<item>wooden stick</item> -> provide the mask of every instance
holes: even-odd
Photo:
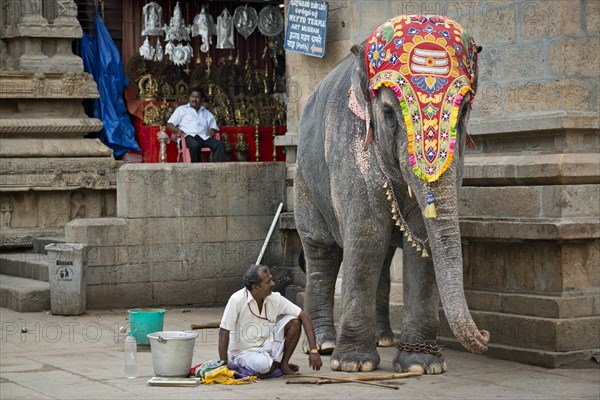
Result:
[[[311,375],[290,375],[286,377],[290,377],[315,378],[319,379],[328,380],[333,380],[341,382],[353,383],[357,383],[374,386],[381,387],[389,388],[397,390],[399,389],[399,386],[382,384],[373,382],[369,382],[351,379],[340,378]],[[317,384],[321,383],[317,380]]]
[[[220,322],[207,322],[209,323],[197,324],[191,324],[190,327],[191,330],[204,329],[220,328]]]
[[[358,383],[365,384],[382,387],[387,387],[392,388],[398,390],[400,386],[390,383],[374,382],[370,382],[359,380],[338,381],[330,379],[326,380],[318,380],[316,383],[317,385],[335,383]]]
[[[407,372],[405,373],[385,374],[357,376],[358,377],[349,378],[350,380],[363,381],[370,381],[387,380],[404,378],[422,376],[422,373],[418,372]],[[329,380],[333,378],[327,378],[319,381],[319,383],[336,383],[334,382],[324,382],[324,380]]]
[[[422,373],[418,372],[406,372],[404,373],[380,374],[375,374],[356,376],[348,378],[339,378],[341,379],[353,381],[364,381],[385,380],[405,378],[412,377],[422,376]],[[318,383],[325,383],[322,381],[330,380],[335,379],[333,380],[339,379],[334,377],[317,376],[309,375],[290,375],[286,377],[308,377],[312,378],[319,379]]]

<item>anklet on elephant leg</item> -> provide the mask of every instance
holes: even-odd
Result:
[[[433,355],[440,356],[443,349],[443,347],[436,344],[435,341],[430,340],[426,340],[421,343],[405,343],[401,342],[397,344],[398,351],[413,352],[420,352]]]

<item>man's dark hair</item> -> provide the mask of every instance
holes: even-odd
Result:
[[[259,274],[262,272],[270,273],[268,267],[264,265],[252,265],[247,271],[244,276],[244,282],[245,288],[249,291],[251,291],[254,284],[260,285],[262,283],[262,279]]]
[[[200,94],[200,98],[203,100],[205,99],[205,95],[204,90],[199,87],[191,87],[188,91],[188,95],[191,96],[193,92],[197,92]]]

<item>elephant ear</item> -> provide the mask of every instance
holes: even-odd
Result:
[[[371,123],[372,117],[371,103],[369,93],[369,83],[366,71],[366,64],[364,58],[365,43],[359,45],[354,45],[351,50],[355,57],[355,64],[351,78],[351,87],[348,93],[349,99],[349,107],[353,112],[357,116],[365,121],[366,129],[365,139],[363,147],[366,150],[374,138],[373,128]]]

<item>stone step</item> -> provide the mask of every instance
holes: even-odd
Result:
[[[64,237],[64,229],[55,230],[57,229],[35,228],[4,228],[0,230],[0,251],[23,251],[30,250],[33,246],[34,239],[40,237],[46,237],[57,238]]]
[[[17,277],[39,280],[40,281],[48,281],[48,258],[46,254],[32,253],[27,253],[23,252],[19,253],[0,253],[0,274],[9,275]]]
[[[50,292],[49,283],[37,280],[5,275],[0,275],[0,307],[7,308],[19,312],[36,312],[50,309]]]
[[[44,247],[49,244],[56,243],[65,243],[66,241],[64,235],[60,236],[52,236],[38,237],[33,239],[33,252],[41,254],[47,254],[47,252]]]

